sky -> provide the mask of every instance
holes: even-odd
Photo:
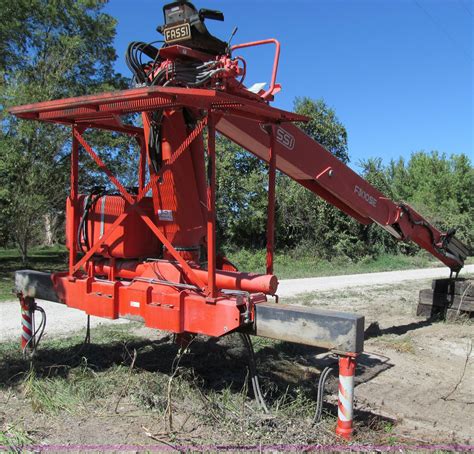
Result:
[[[437,150],[449,154],[466,153],[474,160],[473,136],[474,122],[473,72],[474,58],[474,0],[205,0],[193,0],[197,8],[219,9],[224,12],[225,22],[206,21],[210,32],[226,42],[235,26],[239,29],[233,40],[234,44],[270,38],[278,39],[282,46],[278,76],[283,91],[276,95],[273,106],[291,111],[295,97],[307,96],[316,99],[322,98],[331,107],[347,130],[349,151],[352,166],[370,157],[381,157],[386,163],[401,156],[408,158],[412,152]],[[115,68],[124,75],[130,75],[123,58],[129,41],[151,41],[162,38],[155,28],[163,23],[162,6],[168,2],[157,0],[111,0],[104,9],[118,20],[115,44],[118,56]],[[270,80],[274,50],[271,45],[238,51],[248,61],[247,85]]]

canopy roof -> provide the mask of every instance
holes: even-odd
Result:
[[[145,87],[140,88],[48,101],[10,108],[9,112],[19,118],[53,123],[82,125],[86,127],[104,129],[133,134],[141,133],[143,129],[123,123],[120,117],[126,114],[175,107],[185,107],[209,111],[217,112],[223,115],[240,116],[257,122],[272,123],[302,121],[307,121],[307,117],[274,108],[260,100],[248,97],[238,96],[215,90],[171,87]]]

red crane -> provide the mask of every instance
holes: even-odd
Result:
[[[271,39],[232,46],[211,35],[205,25],[205,19],[224,20],[221,12],[202,9],[198,11],[190,2],[178,1],[164,7],[165,25],[157,29],[164,35],[165,43],[160,49],[144,42],[131,42],[127,52],[127,63],[133,74],[134,88],[116,92],[50,101],[12,108],[10,112],[19,118],[67,125],[72,129],[71,181],[66,220],[69,269],[59,273],[47,274],[28,271],[17,271],[17,286],[27,318],[35,309],[34,298],[49,299],[83,311],[87,314],[114,319],[121,317],[142,320],[147,327],[170,331],[182,336],[198,334],[221,336],[234,331],[244,331],[263,336],[326,347],[342,354],[341,375],[345,379],[355,372],[353,358],[363,350],[363,317],[315,310],[301,310],[267,302],[267,295],[277,295],[278,282],[273,269],[276,170],[280,171],[363,224],[376,223],[400,240],[415,242],[457,273],[462,267],[468,252],[452,231],[442,233],[410,207],[390,200],[298,128],[293,122],[306,121],[306,117],[271,107],[270,103],[281,87],[276,83],[280,49],[279,41]],[[240,272],[224,257],[216,254],[216,131],[268,163],[267,269],[265,276]],[[85,139],[84,132],[90,128],[119,132],[136,138],[141,148],[136,188],[128,189],[121,184]],[[237,52],[240,48],[273,45],[276,49],[269,90],[244,86],[246,62]],[[95,188],[89,193],[80,192],[79,157],[81,153],[90,156],[110,180],[109,188]],[[348,437],[352,427],[343,414],[340,418],[339,433]],[[123,115],[141,113],[142,126],[124,122]],[[329,327],[329,334],[318,334],[317,326]],[[27,326],[25,343],[30,342]]]

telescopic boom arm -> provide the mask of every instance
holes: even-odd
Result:
[[[405,204],[393,202],[292,123],[286,123],[276,128],[275,136],[276,168],[339,209],[363,224],[368,225],[375,222],[399,240],[413,241],[456,272],[462,268],[469,251],[454,235],[454,230],[444,233],[433,226],[411,207]],[[270,145],[270,139],[265,129],[242,117],[227,117],[220,120],[217,126],[218,131],[262,159],[268,161],[268,149]]]

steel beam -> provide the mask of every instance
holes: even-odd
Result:
[[[259,336],[285,341],[328,349],[342,354],[357,354],[363,352],[364,330],[364,317],[356,314],[322,310],[317,308],[292,305],[284,305],[272,303],[261,303],[255,305],[255,322],[253,328],[253,334]]]
[[[260,303],[255,305],[255,322],[250,328],[251,334],[274,339],[323,348],[342,354],[358,354],[363,351],[364,333],[364,317],[356,314],[322,310],[317,308],[292,305],[284,305],[272,303]],[[28,297],[62,303],[53,286],[52,274],[43,272],[28,270],[22,270],[15,273],[15,285],[16,291]]]
[[[31,270],[21,270],[15,272],[15,289],[17,293],[21,293],[25,297],[40,299],[55,302],[62,303],[54,288],[52,278],[53,275],[50,273]]]

